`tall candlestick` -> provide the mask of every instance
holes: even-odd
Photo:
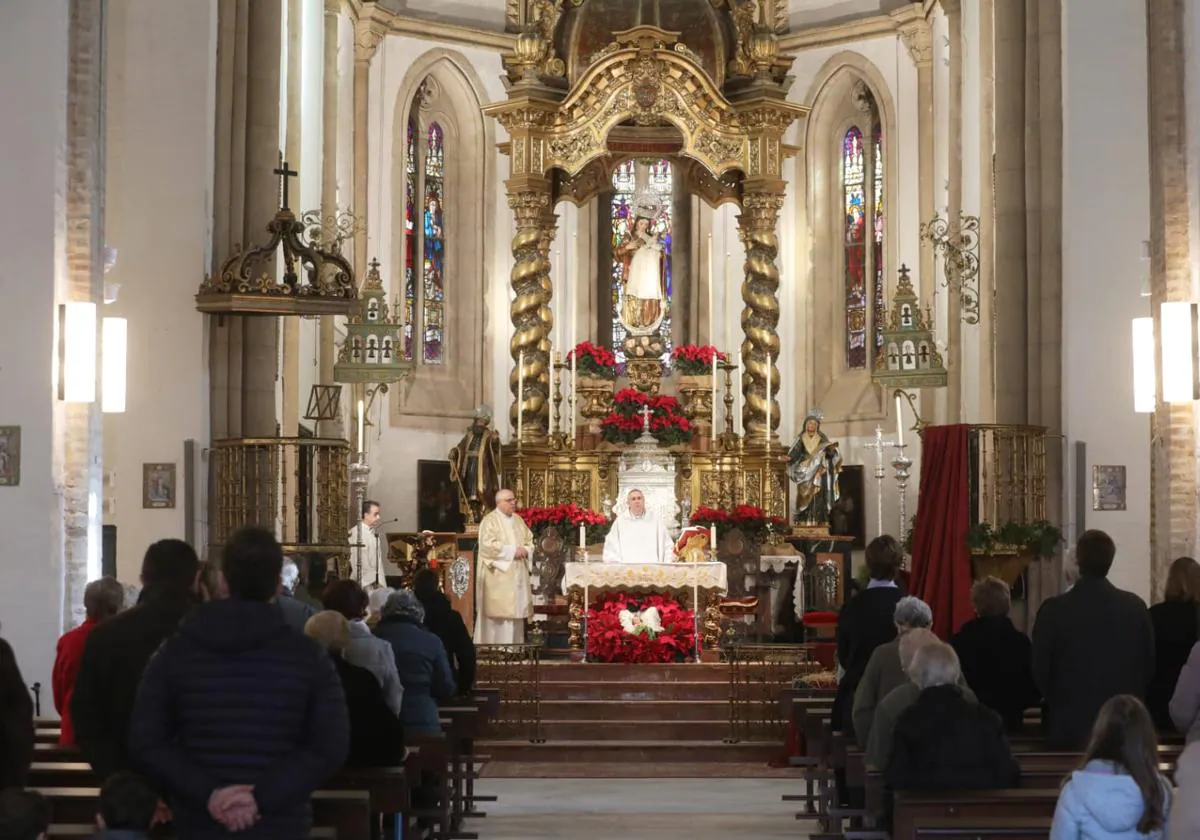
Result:
[[[365,450],[365,406],[364,401],[360,399],[357,404],[357,421],[358,433],[357,437],[358,449],[358,453],[361,457]]]
[[[903,435],[903,424],[902,401],[901,395],[897,393],[895,398],[896,406],[897,438],[897,446],[904,446]]]
[[[517,440],[519,444],[522,438],[523,426],[523,407],[524,385],[523,379],[524,373],[523,367],[524,356],[524,352],[520,350],[518,360],[518,382],[517,405]]]
[[[737,380],[736,391],[735,434],[742,435],[743,411],[743,378],[742,355],[740,350],[737,355]]]
[[[711,440],[715,443],[717,439],[716,412],[718,387],[718,362],[717,353],[714,352],[712,363],[712,397],[710,421],[711,425]]]
[[[577,364],[578,354],[572,351],[571,364],[571,426],[572,438],[576,443],[578,439],[577,404]]]
[[[552,400],[555,392],[555,383],[558,373],[554,365],[554,344],[551,344],[548,356],[549,362],[550,378],[547,399],[548,403]],[[553,437],[555,430],[555,409],[551,405],[549,413],[549,436]]]
[[[556,249],[554,253],[552,284],[559,287],[554,297],[561,298],[558,306],[554,307],[554,344],[561,346],[565,337],[565,313],[569,312],[567,286],[561,249]]]
[[[733,351],[733,338],[732,325],[733,307],[727,307],[725,314],[725,341],[727,352]],[[723,286],[726,302],[727,304],[730,286],[730,281],[729,277],[731,256],[730,252],[727,251],[725,255]]]

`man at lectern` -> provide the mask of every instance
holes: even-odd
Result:
[[[478,556],[479,562],[476,589],[476,621],[474,640],[476,644],[518,644],[524,642],[525,621],[533,616],[533,604],[530,574],[533,552],[532,534],[522,519],[515,512],[515,496],[511,490],[501,489],[495,496],[496,508],[482,518],[479,530]]]
[[[605,540],[603,561],[607,563],[662,563],[671,562],[673,558],[672,542],[662,519],[647,509],[643,492],[634,488],[627,496],[627,511],[615,520]]]

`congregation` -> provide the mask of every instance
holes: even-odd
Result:
[[[476,652],[462,619],[439,590],[435,574],[427,570],[415,576],[412,590],[366,592],[352,580],[328,580],[321,556],[286,557],[270,531],[246,527],[225,545],[218,568],[201,563],[191,545],[173,538],[156,542],[145,552],[136,604],[124,604],[125,590],[112,578],[95,579],[85,590],[86,621],[60,638],[53,674],[53,700],[62,721],[58,745],[78,748],[101,782],[98,838],[148,838],[169,823],[172,837],[308,838],[313,826],[310,796],[336,773],[354,769],[403,767],[407,745],[440,734],[438,703],[472,692]],[[34,707],[10,646],[0,640],[3,739],[0,754],[0,838],[42,838],[51,819],[49,803],[38,792],[25,790],[35,753]],[[391,830],[386,816],[371,832]],[[422,780],[412,798],[420,802]]]
[[[1149,608],[1135,595],[1118,589],[1106,579],[1117,555],[1115,544],[1103,531],[1082,533],[1076,545],[1074,582],[1066,592],[1043,603],[1029,638],[1010,620],[1010,588],[997,578],[981,578],[971,589],[976,617],[963,625],[946,644],[930,631],[934,619],[929,605],[905,593],[898,578],[903,554],[892,537],[878,537],[866,549],[869,583],[842,608],[837,627],[839,679],[832,715],[833,727],[852,736],[864,753],[867,773],[883,774],[884,795],[881,824],[891,825],[893,793],[1019,788],[1021,770],[1009,741],[1026,726],[1026,710],[1040,710],[1044,742],[1049,750],[1083,753],[1079,766],[1064,779],[1051,828],[1051,839],[1195,837],[1200,829],[1200,815],[1195,804],[1200,785],[1200,699],[1200,563],[1184,556],[1172,564],[1164,601]],[[1175,765],[1173,786],[1160,765],[1159,741],[1173,738],[1185,732],[1187,744]],[[863,790],[850,784],[841,769],[836,785],[842,808],[862,807]]]

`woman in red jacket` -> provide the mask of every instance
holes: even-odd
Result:
[[[71,699],[85,643],[92,630],[99,623],[115,615],[121,610],[124,599],[124,591],[122,585],[112,577],[105,577],[87,584],[84,595],[86,618],[84,623],[63,635],[58,641],[56,659],[52,676],[52,684],[55,707],[61,718],[61,728],[59,744],[63,746],[74,746],[75,742],[70,710]]]

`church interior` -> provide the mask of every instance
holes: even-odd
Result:
[[[378,506],[378,581],[411,587],[414,562],[433,566],[469,630],[484,601],[481,522],[503,488],[532,532],[530,621],[497,644],[487,674],[525,686],[530,642],[542,647],[540,733],[488,744],[501,769],[483,778],[518,808],[480,836],[540,838],[541,804],[518,779],[557,779],[567,800],[605,809],[602,794],[572,792],[570,763],[674,765],[682,801],[724,777],[722,816],[762,837],[797,836],[791,813],[776,794],[801,791],[801,769],[765,767],[782,748],[784,720],[746,717],[746,737],[723,734],[738,702],[770,706],[800,671],[833,671],[831,625],[857,580],[866,587],[868,543],[888,533],[904,547],[903,579],[934,608],[933,630],[946,637],[972,616],[971,581],[996,574],[1011,588],[1013,622],[1028,634],[1041,605],[1073,584],[1077,538],[1099,528],[1117,545],[1109,581],[1150,604],[1162,600],[1173,559],[1195,553],[1200,523],[1196,401],[1200,399],[1200,192],[1187,175],[1200,166],[1199,3],[1181,0],[39,0],[0,10],[0,125],[4,328],[0,333],[0,522],[8,546],[0,574],[0,626],[27,683],[50,686],[56,638],[84,620],[84,587],[103,575],[134,583],[151,542],[179,537],[211,563],[242,525],[268,527],[288,553],[322,552],[338,576],[363,579],[361,513]],[[671,677],[671,665],[596,665],[590,630],[617,590],[654,598],[655,610],[686,615],[688,678]],[[698,716],[659,720],[647,705],[598,727],[628,681],[651,682],[643,702],[695,702]],[[605,535],[643,507],[666,530],[626,535],[617,562]],[[722,691],[739,667],[768,696],[739,699]],[[673,825],[672,812],[646,807],[641,826]],[[644,757],[649,743],[677,744],[677,758]],[[610,836],[581,811],[579,836]],[[569,687],[597,681],[586,698]]]

